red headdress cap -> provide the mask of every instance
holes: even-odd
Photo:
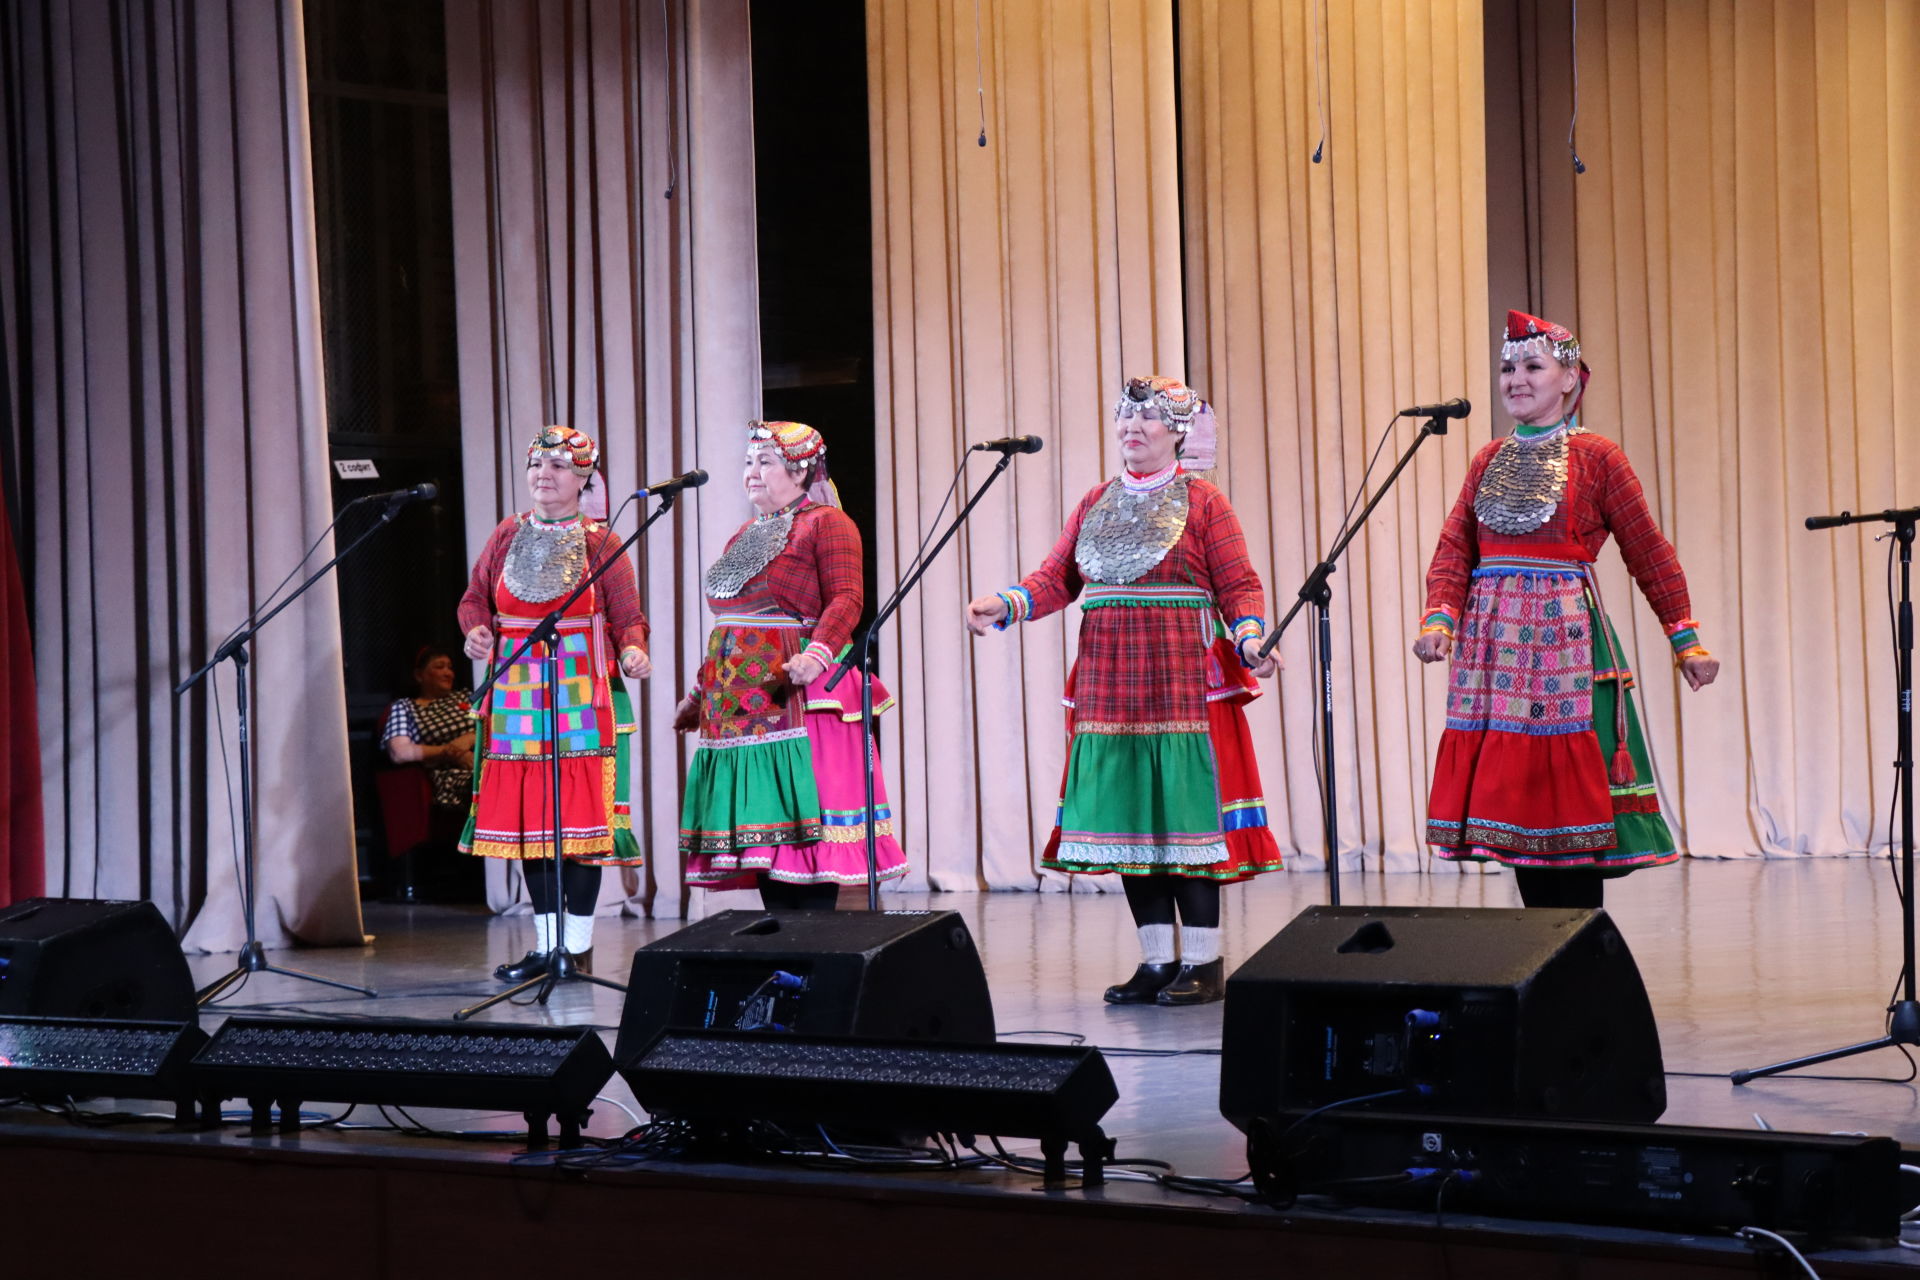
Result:
[[[1578,407],[1591,376],[1591,371],[1581,358],[1581,347],[1573,333],[1563,325],[1515,310],[1509,310],[1501,357],[1503,361],[1514,361],[1529,355],[1539,355],[1552,358],[1566,367],[1579,369],[1580,393],[1575,400],[1574,408]]]

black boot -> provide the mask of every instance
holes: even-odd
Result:
[[[1182,969],[1175,961],[1163,964],[1141,963],[1131,977],[1124,982],[1107,988],[1104,993],[1105,1002],[1117,1004],[1137,1004],[1154,1002],[1156,994],[1169,984]]]
[[[1200,965],[1181,965],[1177,976],[1160,990],[1155,998],[1158,1004],[1174,1006],[1203,1004],[1220,1000],[1224,994],[1224,959],[1217,958]]]
[[[494,972],[495,977],[504,983],[517,984],[544,976],[548,969],[547,953],[531,950],[520,961],[499,965]]]

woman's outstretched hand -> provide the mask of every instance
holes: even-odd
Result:
[[[1449,654],[1452,643],[1452,637],[1444,632],[1429,632],[1421,635],[1413,645],[1412,652],[1422,663],[1431,663],[1445,659]]]
[[[985,635],[1008,614],[1006,602],[997,595],[989,594],[974,599],[967,607],[966,626],[976,637]]]

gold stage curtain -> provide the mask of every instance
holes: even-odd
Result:
[[[962,627],[965,600],[1008,584],[1040,563],[1078,499],[1119,465],[1109,437],[1109,408],[1128,373],[1184,374],[1172,8],[1170,0],[1011,0],[981,3],[977,47],[974,5],[960,0],[868,0],[867,17],[874,215],[879,530],[871,540],[882,585],[902,579],[924,532],[943,520],[941,498],[969,440],[1029,433],[1045,438],[1044,452],[1016,460],[884,635],[884,673],[902,703],[887,720],[884,751],[911,870],[905,888],[1035,888],[1034,857],[1053,822],[1064,755],[1061,685],[1073,657],[1078,609],[974,642]],[[976,57],[984,73],[987,146],[981,147]],[[977,484],[990,467],[977,455],[967,480]]]
[[[523,479],[526,444],[547,421],[577,425],[601,442],[603,478],[613,508],[638,486],[704,464],[716,477],[653,527],[637,553],[641,595],[652,626],[653,677],[629,684],[639,722],[631,800],[635,834],[650,859],[646,870],[605,876],[600,908],[678,917],[687,906],[676,845],[682,776],[690,744],[670,729],[673,705],[692,683],[708,626],[700,574],[750,512],[735,478],[748,420],[760,415],[748,7],[745,0],[712,0],[664,7],[649,0],[446,0],[457,317],[470,558],[505,514],[530,507]],[[491,864],[488,901],[503,910],[522,894],[516,868]],[[615,531],[631,533],[650,500],[629,507]]]
[[[877,366],[884,511],[880,580],[895,578],[934,512],[965,440],[1031,431],[1048,439],[977,512],[958,554],[935,568],[888,643],[903,698],[901,808],[910,854],[938,888],[1033,886],[1032,860],[1053,821],[1064,754],[1059,695],[1073,656],[1078,610],[974,643],[961,632],[962,601],[1013,581],[1043,558],[1076,500],[1119,466],[1107,440],[1110,406],[1128,373],[1186,375],[1216,402],[1223,428],[1221,481],[1235,502],[1276,610],[1330,538],[1381,428],[1401,405],[1463,394],[1484,405],[1489,384],[1479,8],[1472,3],[1333,6],[1327,37],[1332,138],[1322,166],[1309,164],[1317,132],[1313,26],[1306,5],[1182,4],[1176,114],[1174,14],[1166,4],[1062,3],[982,6],[989,147],[977,147],[972,6],[876,3],[868,4],[875,172]],[[1420,674],[1410,655],[1425,560],[1475,441],[1462,433],[1431,444],[1334,580],[1343,848],[1395,867],[1419,865],[1428,753],[1438,734],[1444,677]],[[1250,709],[1275,833],[1297,868],[1321,866],[1322,831],[1311,749],[1314,719],[1304,622],[1284,642],[1289,668]],[[1376,481],[1414,428],[1397,431]]]
[[[296,0],[228,5],[171,0],[126,6],[58,1],[0,8],[0,170],[16,185],[0,216],[0,237],[17,249],[0,261],[5,437],[23,487],[14,508],[26,533],[22,564],[31,581],[44,778],[48,891],[62,896],[152,899],[201,951],[235,950],[244,938],[234,854],[239,816],[234,668],[228,663],[183,698],[172,691],[270,591],[331,521],[301,5]],[[311,591],[258,635],[249,669],[258,844],[259,938],[268,946],[361,942],[338,604],[331,587]],[[311,565],[332,554],[324,538]]]
[[[1426,444],[1348,550],[1331,582],[1337,819],[1343,866],[1412,871],[1427,863],[1422,837],[1431,758],[1442,727],[1446,668],[1421,666],[1409,653],[1422,616],[1425,566],[1474,450],[1488,438],[1491,406],[1481,16],[1479,0],[1382,0],[1325,6],[1318,31],[1312,5],[1193,0],[1180,5],[1188,344],[1194,383],[1214,400],[1222,425],[1222,481],[1240,515],[1277,616],[1284,616],[1307,572],[1330,547],[1384,430],[1400,407],[1466,396],[1475,416]],[[1314,759],[1319,705],[1311,607],[1295,618],[1279,648],[1288,665],[1275,683],[1282,695],[1248,709],[1275,832],[1294,869],[1324,869],[1324,837]],[[1368,496],[1418,433],[1418,422],[1401,421],[1384,441]],[[1311,161],[1321,130],[1315,46],[1324,46],[1327,140],[1320,164]]]
[[[1681,4],[1589,0],[1579,6],[1577,149],[1588,171],[1576,178],[1565,146],[1572,92],[1567,10],[1506,1],[1489,55],[1490,96],[1521,108],[1490,162],[1516,199],[1500,213],[1516,251],[1495,269],[1513,303],[1570,324],[1595,371],[1586,423],[1623,443],[1685,565],[1704,641],[1725,664],[1718,685],[1692,694],[1672,674],[1658,626],[1611,553],[1603,558],[1603,585],[1637,666],[1665,809],[1684,847],[1701,856],[1831,854],[1886,848],[1894,724],[1883,526],[1809,533],[1805,515],[1920,504],[1920,418],[1895,396],[1896,370],[1920,334],[1920,13],[1913,3],[1747,0]]]

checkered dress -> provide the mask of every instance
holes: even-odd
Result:
[[[1048,558],[1019,585],[1033,602],[1028,621],[1060,610],[1078,598],[1083,603],[1078,656],[1067,686],[1069,757],[1058,824],[1040,861],[1044,867],[1075,872],[1166,873],[1233,881],[1278,867],[1281,857],[1270,832],[1242,706],[1260,691],[1224,636],[1226,623],[1265,616],[1266,600],[1237,518],[1224,493],[1205,480],[1190,479],[1186,528],[1159,564],[1130,584],[1112,585],[1086,582],[1075,557],[1082,523],[1109,486],[1099,484],[1080,501]]]
[[[473,729],[470,691],[460,690],[432,700],[423,706],[410,697],[398,699],[392,704],[384,727],[380,745],[384,749],[393,738],[404,737],[422,746],[440,746],[454,741]],[[463,762],[459,764],[429,766],[433,804],[463,809],[471,800],[471,768]]]

